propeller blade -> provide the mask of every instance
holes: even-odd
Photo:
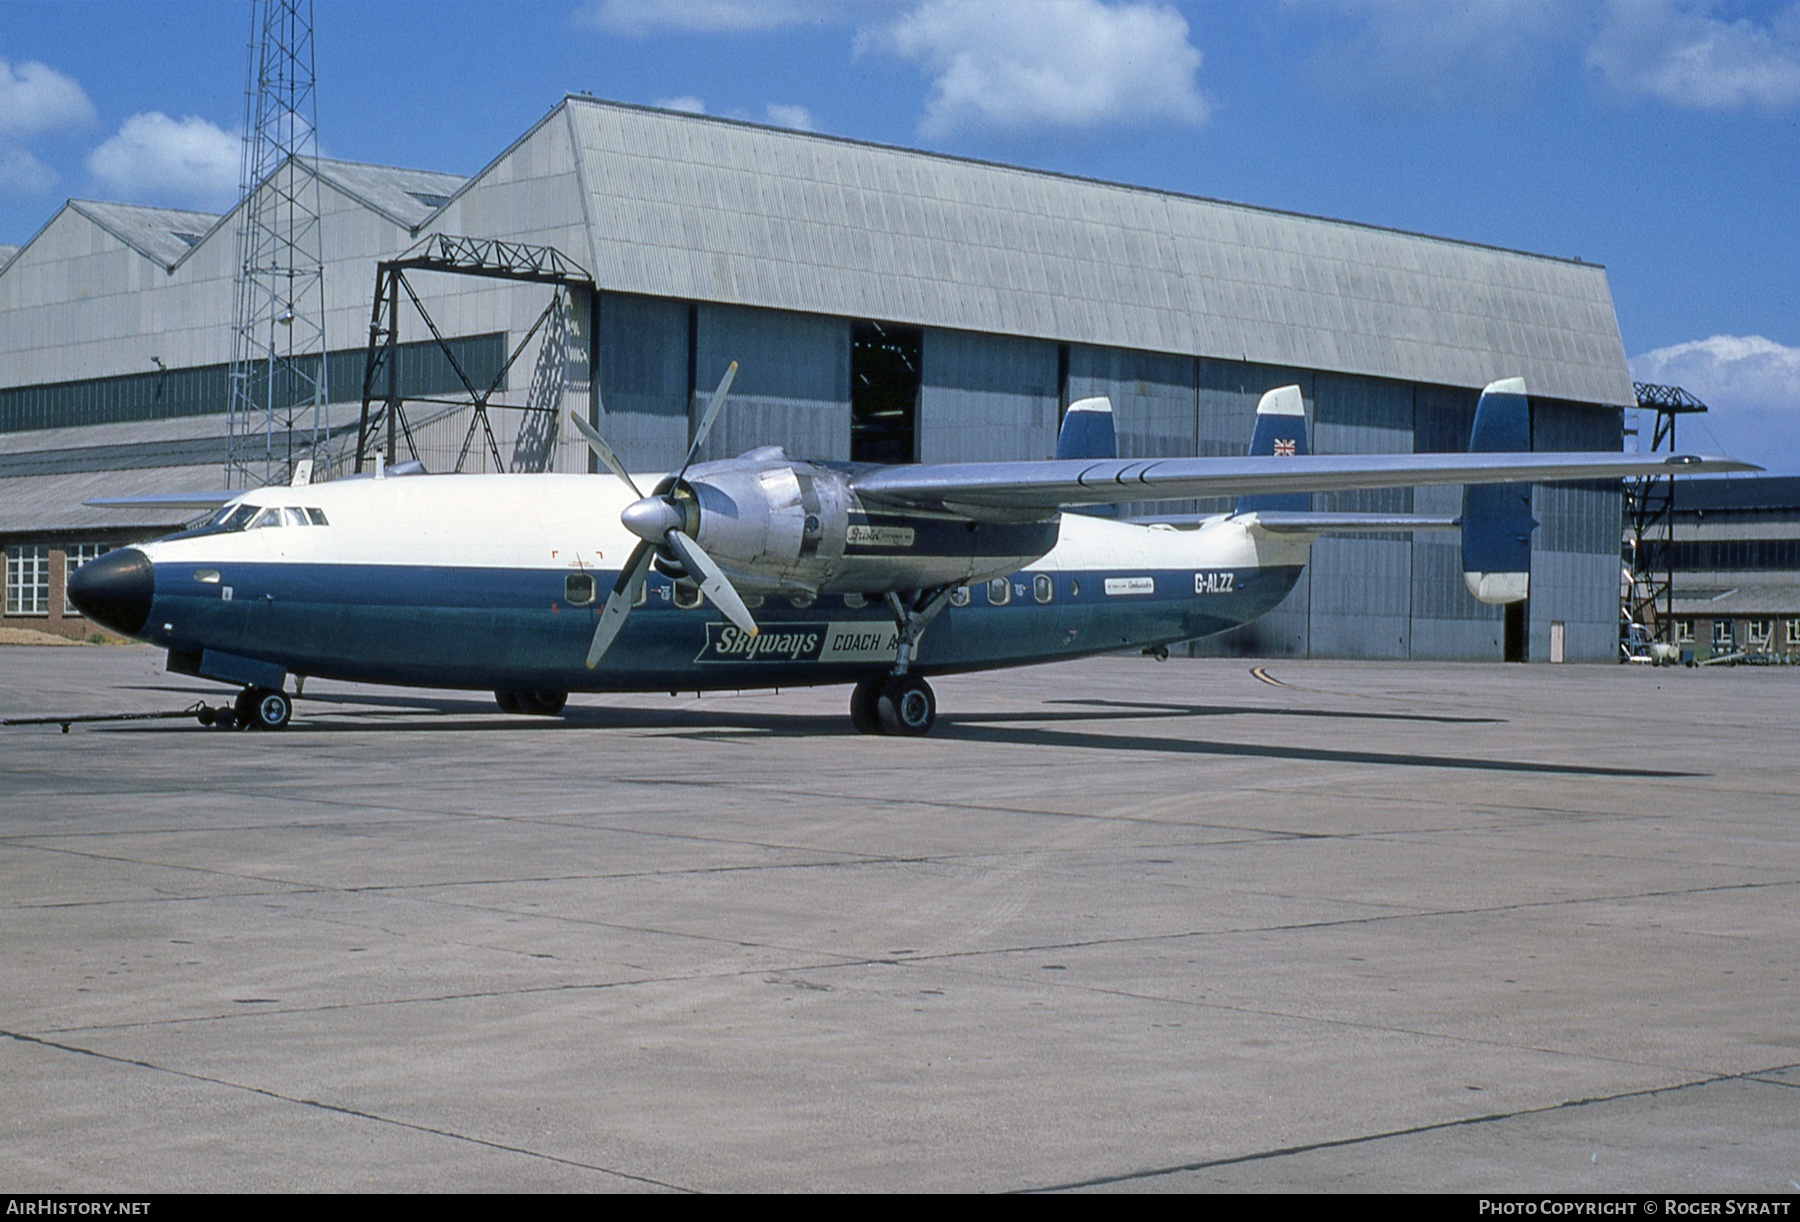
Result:
[[[757,636],[759,629],[745,605],[723,572],[695,540],[680,530],[670,530],[667,540],[690,575],[700,577],[700,589],[732,623],[751,636]]]
[[[733,360],[714,393],[704,414],[687,456],[677,476],[678,481],[692,463],[714,424],[724,404],[738,368],[738,363]]]
[[[587,669],[595,668],[618,634],[645,580],[653,556],[654,546],[648,542],[640,542],[633,550],[610,595],[600,616],[586,659]]]
[[[570,411],[571,419],[579,433],[602,464],[625,483],[639,500],[643,495],[622,464],[600,434],[576,412]]]

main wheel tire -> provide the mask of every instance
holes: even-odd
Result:
[[[884,732],[878,707],[879,700],[885,680],[880,677],[859,681],[853,689],[850,702],[850,715],[854,728],[861,734],[880,734]]]
[[[924,679],[912,674],[888,679],[882,686],[877,703],[878,716],[883,730],[891,735],[920,736],[929,733],[935,721],[936,710],[934,693]]]
[[[498,690],[494,692],[496,704],[502,713],[515,714],[522,712],[519,706],[519,693],[511,691],[502,691]]]
[[[515,693],[519,711],[524,714],[542,716],[554,716],[560,714],[566,704],[568,694],[564,692],[550,691],[527,691]]]
[[[286,728],[292,718],[292,700],[281,690],[252,688],[244,691],[238,698],[236,711],[238,720],[246,727],[267,730],[280,730]]]

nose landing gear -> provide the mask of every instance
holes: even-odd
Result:
[[[203,704],[195,711],[196,720],[203,726],[226,730],[241,729],[281,730],[287,727],[292,717],[292,699],[280,690],[247,686],[235,699],[231,707],[212,708]]]
[[[250,687],[241,692],[234,703],[237,722],[246,728],[277,730],[286,728],[292,717],[292,701],[284,692],[274,689]]]

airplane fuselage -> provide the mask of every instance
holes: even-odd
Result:
[[[602,605],[636,539],[619,524],[628,496],[616,482],[575,475],[406,477],[257,490],[243,503],[289,509],[281,526],[188,532],[139,546],[153,572],[153,591],[138,635],[213,677],[251,682],[219,659],[240,659],[300,676],[445,688],[581,691],[698,690],[849,682],[884,673],[894,662],[897,628],[881,596],[855,590],[895,588],[888,574],[915,565],[965,582],[925,634],[912,669],[928,675],[1043,662],[1120,649],[1153,647],[1221,632],[1264,614],[1292,588],[1306,559],[1307,541],[1265,534],[1226,517],[1185,531],[1082,516],[977,529],[952,519],[850,510],[850,541],[834,579],[820,592],[749,594],[760,633],[753,637],[728,622],[686,584],[653,572],[614,649],[591,671],[583,662]]]

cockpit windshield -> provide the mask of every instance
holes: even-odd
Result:
[[[201,533],[221,533],[282,526],[323,526],[328,524],[323,512],[317,508],[265,507],[247,504],[235,504],[222,507],[196,530]]]

